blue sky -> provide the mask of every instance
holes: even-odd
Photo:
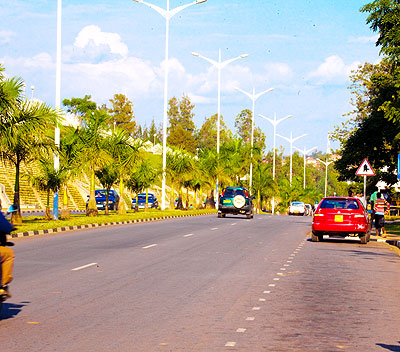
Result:
[[[235,86],[251,93],[253,86],[257,93],[273,86],[274,90],[257,99],[255,122],[267,136],[267,149],[272,148],[272,125],[258,117],[259,113],[272,119],[275,112],[278,119],[290,114],[294,117],[278,125],[277,133],[289,137],[291,130],[294,137],[305,133],[309,135],[294,143],[300,149],[317,146],[319,150],[326,151],[326,134],[346,118],[341,116],[350,111],[349,73],[361,63],[379,61],[379,49],[375,47],[376,36],[365,23],[367,15],[358,11],[368,0],[209,0],[205,3],[189,7],[170,20],[170,46],[169,97],[188,95],[195,104],[195,124],[200,127],[205,118],[217,112],[217,70],[204,60],[190,55],[193,51],[217,61],[219,48],[224,61],[246,53],[248,57],[229,64],[222,71],[222,89],[221,112],[228,127],[233,130],[235,117],[242,109],[251,108],[251,100],[242,93],[235,91]],[[165,19],[147,6],[128,0],[63,0],[62,27],[62,98],[81,97],[88,93],[99,104],[107,103],[115,93],[123,93],[133,102],[136,119],[140,124],[150,124],[153,117],[157,123],[162,123],[163,105],[163,70],[165,35]],[[32,94],[30,87],[34,86],[34,96],[54,106],[55,88],[56,24],[57,0],[1,0],[0,5],[0,60],[9,76],[21,76],[27,83],[27,97]],[[165,9],[167,0],[147,0],[153,4]],[[170,0],[171,9],[191,1]],[[277,143],[289,151],[289,144],[284,140],[277,137]]]

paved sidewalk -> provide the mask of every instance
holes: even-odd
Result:
[[[371,239],[375,240],[378,242],[384,242],[397,247],[398,248],[400,248],[400,235],[394,234],[392,234],[389,232],[388,231],[385,237],[377,236],[375,234],[375,228],[373,225],[371,232]],[[390,221],[385,221],[386,223],[390,223]]]

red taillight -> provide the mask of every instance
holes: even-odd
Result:
[[[225,188],[222,192],[221,196],[223,197],[225,192]]]
[[[245,196],[248,197],[248,193],[246,189],[245,192]]]

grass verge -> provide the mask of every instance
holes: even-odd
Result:
[[[126,215],[119,215],[115,212],[112,212],[107,216],[100,212],[98,217],[88,217],[84,214],[71,215],[71,219],[61,220],[52,220],[48,221],[44,219],[44,217],[33,216],[27,217],[23,217],[23,224],[18,226],[16,231],[13,233],[20,233],[30,231],[35,231],[53,229],[64,227],[84,225],[95,224],[101,224],[117,222],[122,222],[131,220],[148,219],[152,218],[156,219],[164,217],[188,215],[200,215],[212,213],[216,213],[218,211],[211,209],[202,209],[200,210],[189,210],[185,211],[181,210],[168,210],[164,211],[158,210],[140,211],[135,213],[134,211],[128,211]]]

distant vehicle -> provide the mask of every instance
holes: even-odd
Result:
[[[370,239],[371,225],[369,215],[359,199],[354,197],[327,197],[320,202],[314,214],[312,225],[312,242],[322,241],[324,235],[328,235],[331,237],[343,237],[350,236],[359,237],[362,244],[368,243]]]
[[[304,202],[296,201],[292,201],[289,207],[289,215],[299,215],[303,216],[306,215],[306,207]]]
[[[226,187],[220,195],[218,213],[218,218],[224,217],[228,214],[238,215],[239,214],[244,214],[249,219],[253,218],[253,205],[251,196],[247,189],[242,187]]]
[[[106,197],[107,191],[104,189],[97,189],[99,190],[95,190],[95,194],[96,204],[98,210],[105,210],[106,206]],[[119,197],[116,191],[114,190],[110,190],[109,192],[108,207],[109,210],[118,210]],[[87,208],[89,199],[88,200],[86,206]]]
[[[312,216],[313,214],[313,209],[311,205],[309,204],[305,204],[306,210],[306,215],[308,216]]]
[[[158,208],[158,201],[156,196],[152,193],[148,193],[148,207],[151,208]],[[138,208],[145,208],[146,198],[146,193],[139,193],[138,196]],[[136,206],[136,197],[132,199],[131,207],[133,210]]]

